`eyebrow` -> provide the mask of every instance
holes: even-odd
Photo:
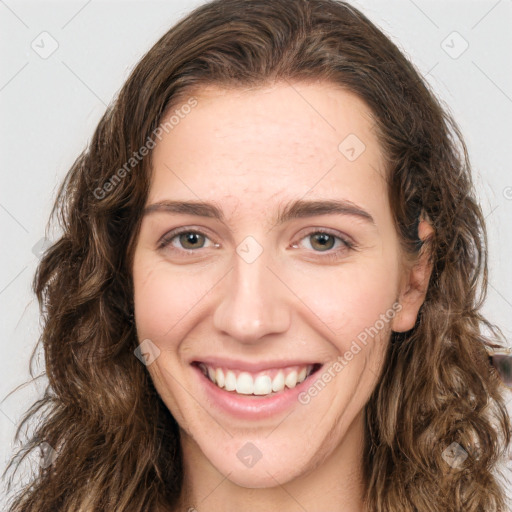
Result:
[[[273,222],[277,226],[294,219],[323,215],[331,215],[333,214],[355,216],[368,223],[373,226],[377,226],[371,214],[354,203],[347,200],[304,200],[299,199],[291,202],[285,205],[284,209],[280,210]],[[156,212],[162,212],[197,216],[215,219],[225,223],[225,217],[223,211],[213,203],[201,201],[180,201],[164,200],[146,206],[143,211],[143,216]]]

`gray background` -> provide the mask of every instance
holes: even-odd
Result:
[[[1,65],[0,70],[0,121],[1,161],[0,220],[2,243],[0,274],[0,317],[2,357],[0,361],[0,472],[13,448],[14,428],[23,412],[41,393],[46,382],[44,377],[7,397],[7,393],[30,378],[28,364],[40,331],[37,302],[30,289],[38,258],[38,249],[44,248],[45,227],[58,186],[76,157],[86,144],[106,107],[143,54],[183,15],[203,1],[66,1],[56,2],[0,0]],[[465,136],[474,169],[474,178],[488,224],[490,261],[490,288],[484,311],[490,320],[500,326],[512,347],[512,272],[508,260],[512,255],[512,238],[508,222],[512,214],[511,133],[512,95],[512,0],[464,0],[454,1],[412,0],[388,1],[362,0],[353,2],[393,40],[412,60],[453,114]],[[59,233],[50,230],[48,238],[55,241]],[[35,373],[44,371],[40,362]],[[59,46],[50,56],[53,44]]]

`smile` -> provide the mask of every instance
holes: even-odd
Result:
[[[271,369],[265,370],[255,373],[234,369],[230,369],[210,366],[200,362],[198,366],[206,377],[219,388],[239,394],[246,395],[269,395],[283,391],[285,388],[292,389],[302,382],[313,373],[316,365],[312,364],[301,366],[294,366],[278,369]]]
[[[212,356],[199,360],[192,360],[190,363],[197,378],[197,395],[206,408],[210,409],[212,414],[220,414],[223,418],[226,413],[241,420],[258,421],[281,414],[294,407],[304,407],[298,400],[298,395],[310,386],[310,380],[323,367],[323,363],[300,360],[282,360],[250,362]]]

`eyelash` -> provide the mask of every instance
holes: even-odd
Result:
[[[330,262],[335,262],[342,258],[347,251],[357,250],[357,245],[352,241],[342,236],[337,232],[327,229],[317,229],[308,232],[298,241],[300,241],[314,234],[325,234],[338,239],[342,242],[342,247],[336,250],[332,249],[328,250],[326,253],[316,251],[321,259]],[[197,234],[203,236],[208,239],[208,236],[200,231],[188,228],[178,228],[163,236],[158,245],[158,250],[163,250],[167,248],[171,245],[172,240],[185,233],[190,234]],[[172,250],[188,254],[195,252],[197,250],[189,249],[181,249],[172,247]],[[293,246],[298,245],[294,243]]]

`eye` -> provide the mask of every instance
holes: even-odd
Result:
[[[334,261],[346,256],[346,253],[356,249],[356,244],[352,241],[345,237],[339,232],[326,229],[318,229],[315,231],[309,231],[301,240],[311,239],[309,244],[315,253],[328,253],[324,255],[319,255],[320,258],[326,258],[327,260]],[[339,243],[336,250],[331,251],[336,243],[337,239]],[[293,244],[292,247],[297,248],[298,244]]]
[[[205,241],[210,239],[202,232],[185,228],[179,228],[168,233],[159,241],[158,246],[159,249],[163,249],[171,245],[171,246],[179,251],[192,251],[195,249],[200,249],[205,248],[204,243]],[[182,247],[177,247],[172,243],[175,239]],[[214,244],[215,247],[218,247],[218,244]]]
[[[335,261],[345,256],[350,251],[358,249],[356,244],[338,232],[333,230],[317,228],[315,231],[311,231],[304,236],[301,240],[311,239],[310,246],[314,253],[327,253],[325,254],[316,254],[320,258],[329,261]],[[200,231],[184,227],[186,228],[178,228],[164,235],[158,243],[158,248],[162,250],[166,248],[170,248],[178,252],[191,253],[198,249],[202,249],[210,247],[219,247],[219,244],[213,243],[213,245],[205,246],[205,241],[209,240],[208,236]],[[336,241],[340,242],[335,250],[331,250],[336,245]],[[293,244],[292,248],[298,248],[298,244]],[[175,245],[179,242],[179,246]]]

